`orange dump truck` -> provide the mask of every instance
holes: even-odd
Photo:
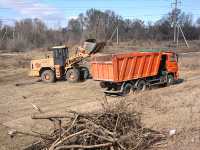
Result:
[[[144,51],[119,54],[114,54],[108,55],[96,56],[92,58],[91,67],[91,72],[94,80],[100,81],[100,85],[102,88],[106,88],[105,93],[117,93],[128,94],[132,90],[145,90],[147,87],[158,84],[162,84],[166,86],[170,85],[174,83],[174,81],[178,79],[178,58],[175,52],[171,51],[153,50],[142,50]]]

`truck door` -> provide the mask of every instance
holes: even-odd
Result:
[[[166,55],[162,55],[161,60],[160,66],[159,70],[162,71],[166,71],[166,64],[167,56]]]
[[[176,54],[174,53],[168,53],[167,58],[167,70],[169,73],[173,73],[177,78],[178,75],[178,58]]]
[[[167,64],[166,63],[167,59],[167,55],[166,54],[162,54],[161,59],[160,65],[159,68],[159,75],[161,76],[165,76],[167,68]]]

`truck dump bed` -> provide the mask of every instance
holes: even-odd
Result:
[[[95,80],[107,81],[120,82],[136,79],[141,78],[153,76],[157,75],[159,69],[162,53],[160,52],[131,52],[133,53],[118,54],[99,56],[97,56],[93,57],[91,64],[91,70],[94,81]]]

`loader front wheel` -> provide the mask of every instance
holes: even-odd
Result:
[[[69,69],[66,74],[66,77],[67,81],[71,82],[72,83],[78,82],[80,78],[80,71],[78,69],[74,68],[75,69]]]
[[[44,70],[41,75],[42,82],[43,81],[47,83],[51,83],[55,82],[55,73],[51,70]]]
[[[89,71],[87,67],[80,67],[80,77],[82,81],[83,79],[83,81],[88,79],[89,77]]]

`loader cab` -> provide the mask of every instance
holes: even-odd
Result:
[[[56,47],[52,47],[53,55],[54,65],[65,66],[66,59],[70,58],[69,57],[69,55],[68,48],[65,46],[54,46]]]

